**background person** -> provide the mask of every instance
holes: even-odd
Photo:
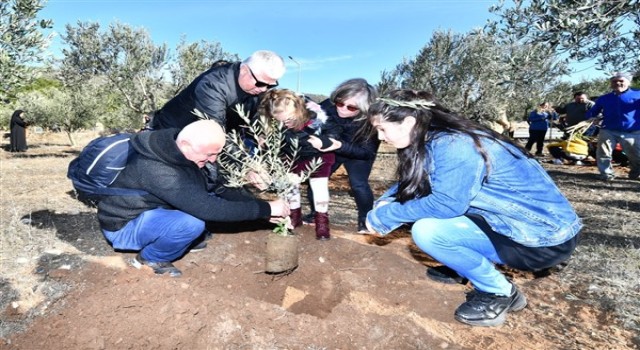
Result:
[[[322,135],[329,137],[332,142],[329,148],[317,142],[314,146],[323,152],[335,152],[336,158],[331,170],[332,175],[342,164],[347,172],[351,191],[356,203],[358,214],[357,231],[361,233],[366,232],[365,222],[367,213],[373,206],[373,193],[368,181],[376,156],[380,141],[374,138],[370,138],[358,132],[366,125],[364,117],[371,103],[375,101],[378,95],[376,90],[365,79],[355,78],[346,81],[337,86],[328,99],[324,101],[320,105],[329,118],[322,131]],[[305,221],[309,222],[315,211],[315,208],[310,215],[305,217]],[[309,103],[308,106],[313,110],[318,108],[317,104]],[[313,192],[309,191],[311,204],[313,202]]]
[[[602,180],[611,180],[615,178],[612,162],[612,154],[618,143],[620,144],[629,161],[630,171],[628,175],[629,179],[638,179],[640,175],[640,91],[629,88],[633,77],[629,74],[618,72],[610,77],[611,92],[598,98],[593,106],[586,114],[585,119],[595,118],[600,112],[603,116],[598,135],[596,154],[597,165]]]
[[[272,51],[261,50],[255,52],[242,62],[229,63],[221,62],[214,63],[211,68],[200,75],[189,85],[177,95],[167,102],[153,117],[152,129],[181,128],[199,119],[192,112],[195,108],[206,114],[209,118],[215,120],[227,130],[237,128],[242,122],[235,115],[234,109],[237,103],[243,105],[246,112],[251,116],[256,111],[258,103],[258,95],[278,85],[278,79],[285,74],[285,65],[283,59]]]
[[[22,110],[16,110],[12,115],[10,122],[10,152],[26,152],[28,148],[26,140],[26,130],[27,124],[24,120],[25,112]]]
[[[543,102],[534,110],[530,113],[527,119],[529,126],[529,138],[525,148],[530,152],[535,142],[536,148],[535,156],[542,156],[543,154],[544,142],[551,120],[558,120],[558,114],[554,111],[549,102]]]
[[[131,261],[133,266],[139,268],[143,265],[151,267],[156,274],[168,274],[173,277],[181,276],[181,271],[171,263],[182,256],[205,231],[205,222],[233,222],[285,216],[289,215],[289,206],[282,200],[268,202],[250,197],[244,192],[223,187],[221,182],[214,187],[203,171],[205,164],[215,162],[225,143],[226,134],[217,122],[210,120],[200,120],[188,125],[183,129],[166,129],[135,134],[130,141],[135,152],[113,184],[114,187],[143,190],[148,194],[121,196],[115,195],[102,198],[98,205],[98,217],[103,234],[115,249],[140,251]]]
[[[377,201],[374,209],[367,214],[367,225],[374,233],[387,234],[405,224],[411,224],[412,238],[419,248],[457,273],[471,282],[475,289],[456,310],[455,317],[460,322],[476,326],[494,326],[504,323],[507,312],[521,310],[527,303],[525,296],[495,267],[496,263],[523,270],[542,270],[558,264],[569,258],[577,242],[577,233],[583,225],[569,203],[540,164],[512,140],[450,111],[435,100],[429,92],[410,90],[399,90],[391,93],[391,99],[384,99],[372,105],[368,113],[368,122],[377,129],[378,138],[398,148],[397,182]]]
[[[585,120],[585,116],[587,112],[595,103],[588,99],[587,95],[583,91],[579,91],[574,93],[574,101],[569,103],[564,106],[564,116],[560,117],[561,124],[565,127],[569,127],[577,124]]]

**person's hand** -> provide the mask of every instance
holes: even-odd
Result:
[[[269,222],[276,224],[280,223],[283,219],[287,219],[287,218],[291,213],[291,209],[289,209],[289,202],[283,199],[277,199],[269,202],[269,207],[271,207],[271,217],[269,218]]]
[[[283,218],[290,215],[290,209],[289,205],[287,201],[282,199],[272,201],[268,202],[270,206],[271,210],[271,217],[270,221],[277,218],[276,223]]]
[[[342,142],[334,139],[333,138],[329,138],[330,142],[331,140],[331,145],[326,148],[322,149],[322,141],[317,137],[312,135],[306,140],[317,150],[323,152],[329,152],[333,151],[342,147]]]
[[[257,141],[258,143],[258,147],[262,148],[265,145],[266,141],[265,137],[259,136]]]
[[[322,149],[322,141],[317,136],[311,135],[310,135],[307,140],[315,149],[320,150]]]
[[[306,104],[306,108],[312,111],[317,113],[321,111],[322,110],[321,106],[317,103],[313,101],[308,101]]]
[[[395,200],[391,198],[388,199],[384,199],[378,200],[378,201],[374,203],[374,209],[388,204],[393,202]]]
[[[246,176],[248,182],[259,190],[262,191],[266,190],[268,188],[269,182],[270,177],[265,173],[261,173],[263,174],[253,171],[249,171]]]
[[[331,145],[326,148],[322,149],[323,148],[318,148],[314,146],[316,148],[320,151],[325,152],[329,152],[334,151],[342,147],[342,142],[332,138],[330,138],[328,139],[332,142]]]
[[[366,220],[365,223],[366,229],[367,227],[367,232],[362,232],[359,234],[367,235],[379,238],[383,238],[381,237],[385,236],[375,231],[371,226],[368,220]]]

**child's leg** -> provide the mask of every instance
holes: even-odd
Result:
[[[313,178],[309,179],[310,186],[313,193],[313,203],[314,207],[317,212],[326,213],[328,212],[329,198],[328,177],[324,177],[320,178]]]
[[[313,191],[314,205],[316,211],[314,216],[314,220],[316,227],[316,238],[318,239],[325,240],[330,238],[329,216],[328,211],[329,198],[328,181],[328,177],[322,177],[320,178],[312,178],[309,180],[311,189]]]
[[[296,186],[292,191],[287,197],[289,203],[290,209],[290,215],[291,223],[293,227],[297,227],[302,225],[301,199],[300,186],[296,184]]]

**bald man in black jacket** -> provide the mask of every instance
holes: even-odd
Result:
[[[136,268],[146,264],[158,274],[168,273],[172,277],[180,276],[181,272],[171,263],[186,253],[189,246],[204,232],[206,221],[231,222],[289,216],[289,206],[282,200],[267,202],[211,182],[204,171],[207,163],[214,164],[225,143],[225,132],[217,122],[210,120],[200,120],[188,125],[182,130],[170,129],[147,132],[134,135],[130,141],[135,152],[112,186],[120,188],[139,189],[148,193],[141,195],[107,196],[98,203],[98,217],[104,236],[116,249],[141,251],[131,262]]]

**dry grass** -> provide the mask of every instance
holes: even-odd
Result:
[[[622,323],[624,327],[640,332],[640,182],[636,181],[626,180],[626,169],[616,169],[623,179],[608,183],[595,180],[596,168],[587,169],[589,173],[571,174],[582,167],[563,167],[556,171],[550,171],[553,177],[583,219],[584,225],[581,241],[569,264],[559,276],[562,282],[570,286],[575,298],[596,306],[602,310],[611,311]]]
[[[38,273],[38,268],[43,256],[80,253],[74,246],[59,238],[57,228],[47,224],[43,217],[47,213],[65,212],[72,213],[90,210],[66,194],[70,187],[66,174],[66,166],[75,154],[68,144],[68,140],[65,134],[41,135],[32,134],[27,136],[30,148],[27,153],[13,154],[3,151],[0,156],[0,224],[1,228],[0,243],[0,280],[7,285],[0,296],[0,307],[5,307],[11,302],[11,307],[23,312],[37,308],[46,308],[47,300],[51,293],[43,282],[43,275]],[[83,135],[83,142],[91,139],[94,134]],[[5,294],[14,294],[20,297],[15,300]]]

